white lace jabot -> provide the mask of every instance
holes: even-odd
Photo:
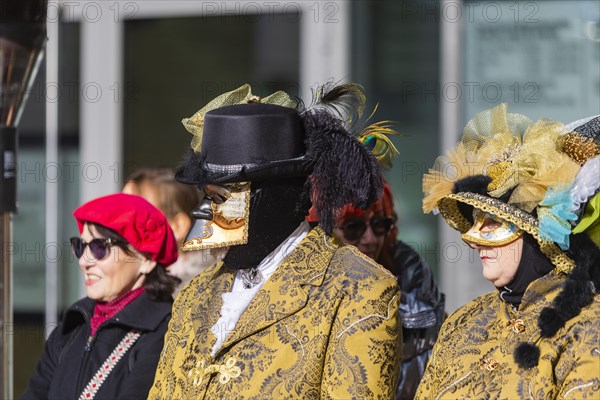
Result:
[[[229,333],[234,329],[241,316],[260,289],[281,263],[306,236],[310,229],[309,224],[304,220],[290,236],[286,239],[257,266],[258,271],[262,274],[262,280],[257,284],[249,288],[244,287],[240,270],[236,275],[231,292],[223,293],[222,296],[223,301],[220,318],[211,329],[212,333],[216,336],[217,340],[212,351],[212,356],[214,357]]]

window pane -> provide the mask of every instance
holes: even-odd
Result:
[[[222,93],[236,88],[245,83],[250,83],[256,95],[266,95],[278,90],[285,90],[296,96],[299,76],[299,31],[298,18],[292,18],[291,14],[280,15],[276,14],[181,18],[165,18],[128,21],[125,26],[125,44],[124,48],[125,68],[122,92],[124,99],[124,148],[125,174],[129,173],[137,167],[148,166],[175,167],[189,147],[192,136],[181,125],[182,118],[191,116],[213,98]]]

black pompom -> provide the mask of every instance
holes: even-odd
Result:
[[[554,308],[547,307],[542,310],[538,321],[538,325],[540,328],[542,337],[551,337],[555,335],[557,331],[565,325],[565,321]]]
[[[527,369],[531,368],[537,365],[539,361],[540,354],[540,350],[536,345],[532,343],[527,343],[525,342],[518,345],[513,355],[516,363],[521,367]]]
[[[465,192],[478,193],[476,194],[486,195],[489,193],[487,188],[492,179],[490,176],[479,174],[481,175],[473,175],[459,180],[455,182],[453,189],[453,193]]]

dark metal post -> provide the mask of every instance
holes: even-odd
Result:
[[[38,69],[46,39],[46,22],[47,0],[1,0],[0,5],[0,177],[0,253],[1,258],[0,263],[0,320],[0,393],[4,399],[13,399],[13,325],[12,262],[11,246],[12,238],[12,213],[16,211],[16,183],[17,127],[30,88]]]

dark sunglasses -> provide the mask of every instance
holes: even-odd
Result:
[[[115,245],[121,243],[113,239],[107,238],[95,238],[89,242],[85,242],[82,238],[77,237],[70,238],[71,249],[76,258],[79,259],[81,258],[85,250],[86,246],[89,246],[91,253],[96,260],[101,260],[105,258],[109,252],[112,245]]]
[[[343,231],[344,238],[349,241],[357,241],[363,236],[367,229],[367,222],[363,220],[357,220],[355,221],[351,221],[339,228]],[[389,233],[394,223],[393,217],[373,217],[368,222],[374,235],[381,236]]]

